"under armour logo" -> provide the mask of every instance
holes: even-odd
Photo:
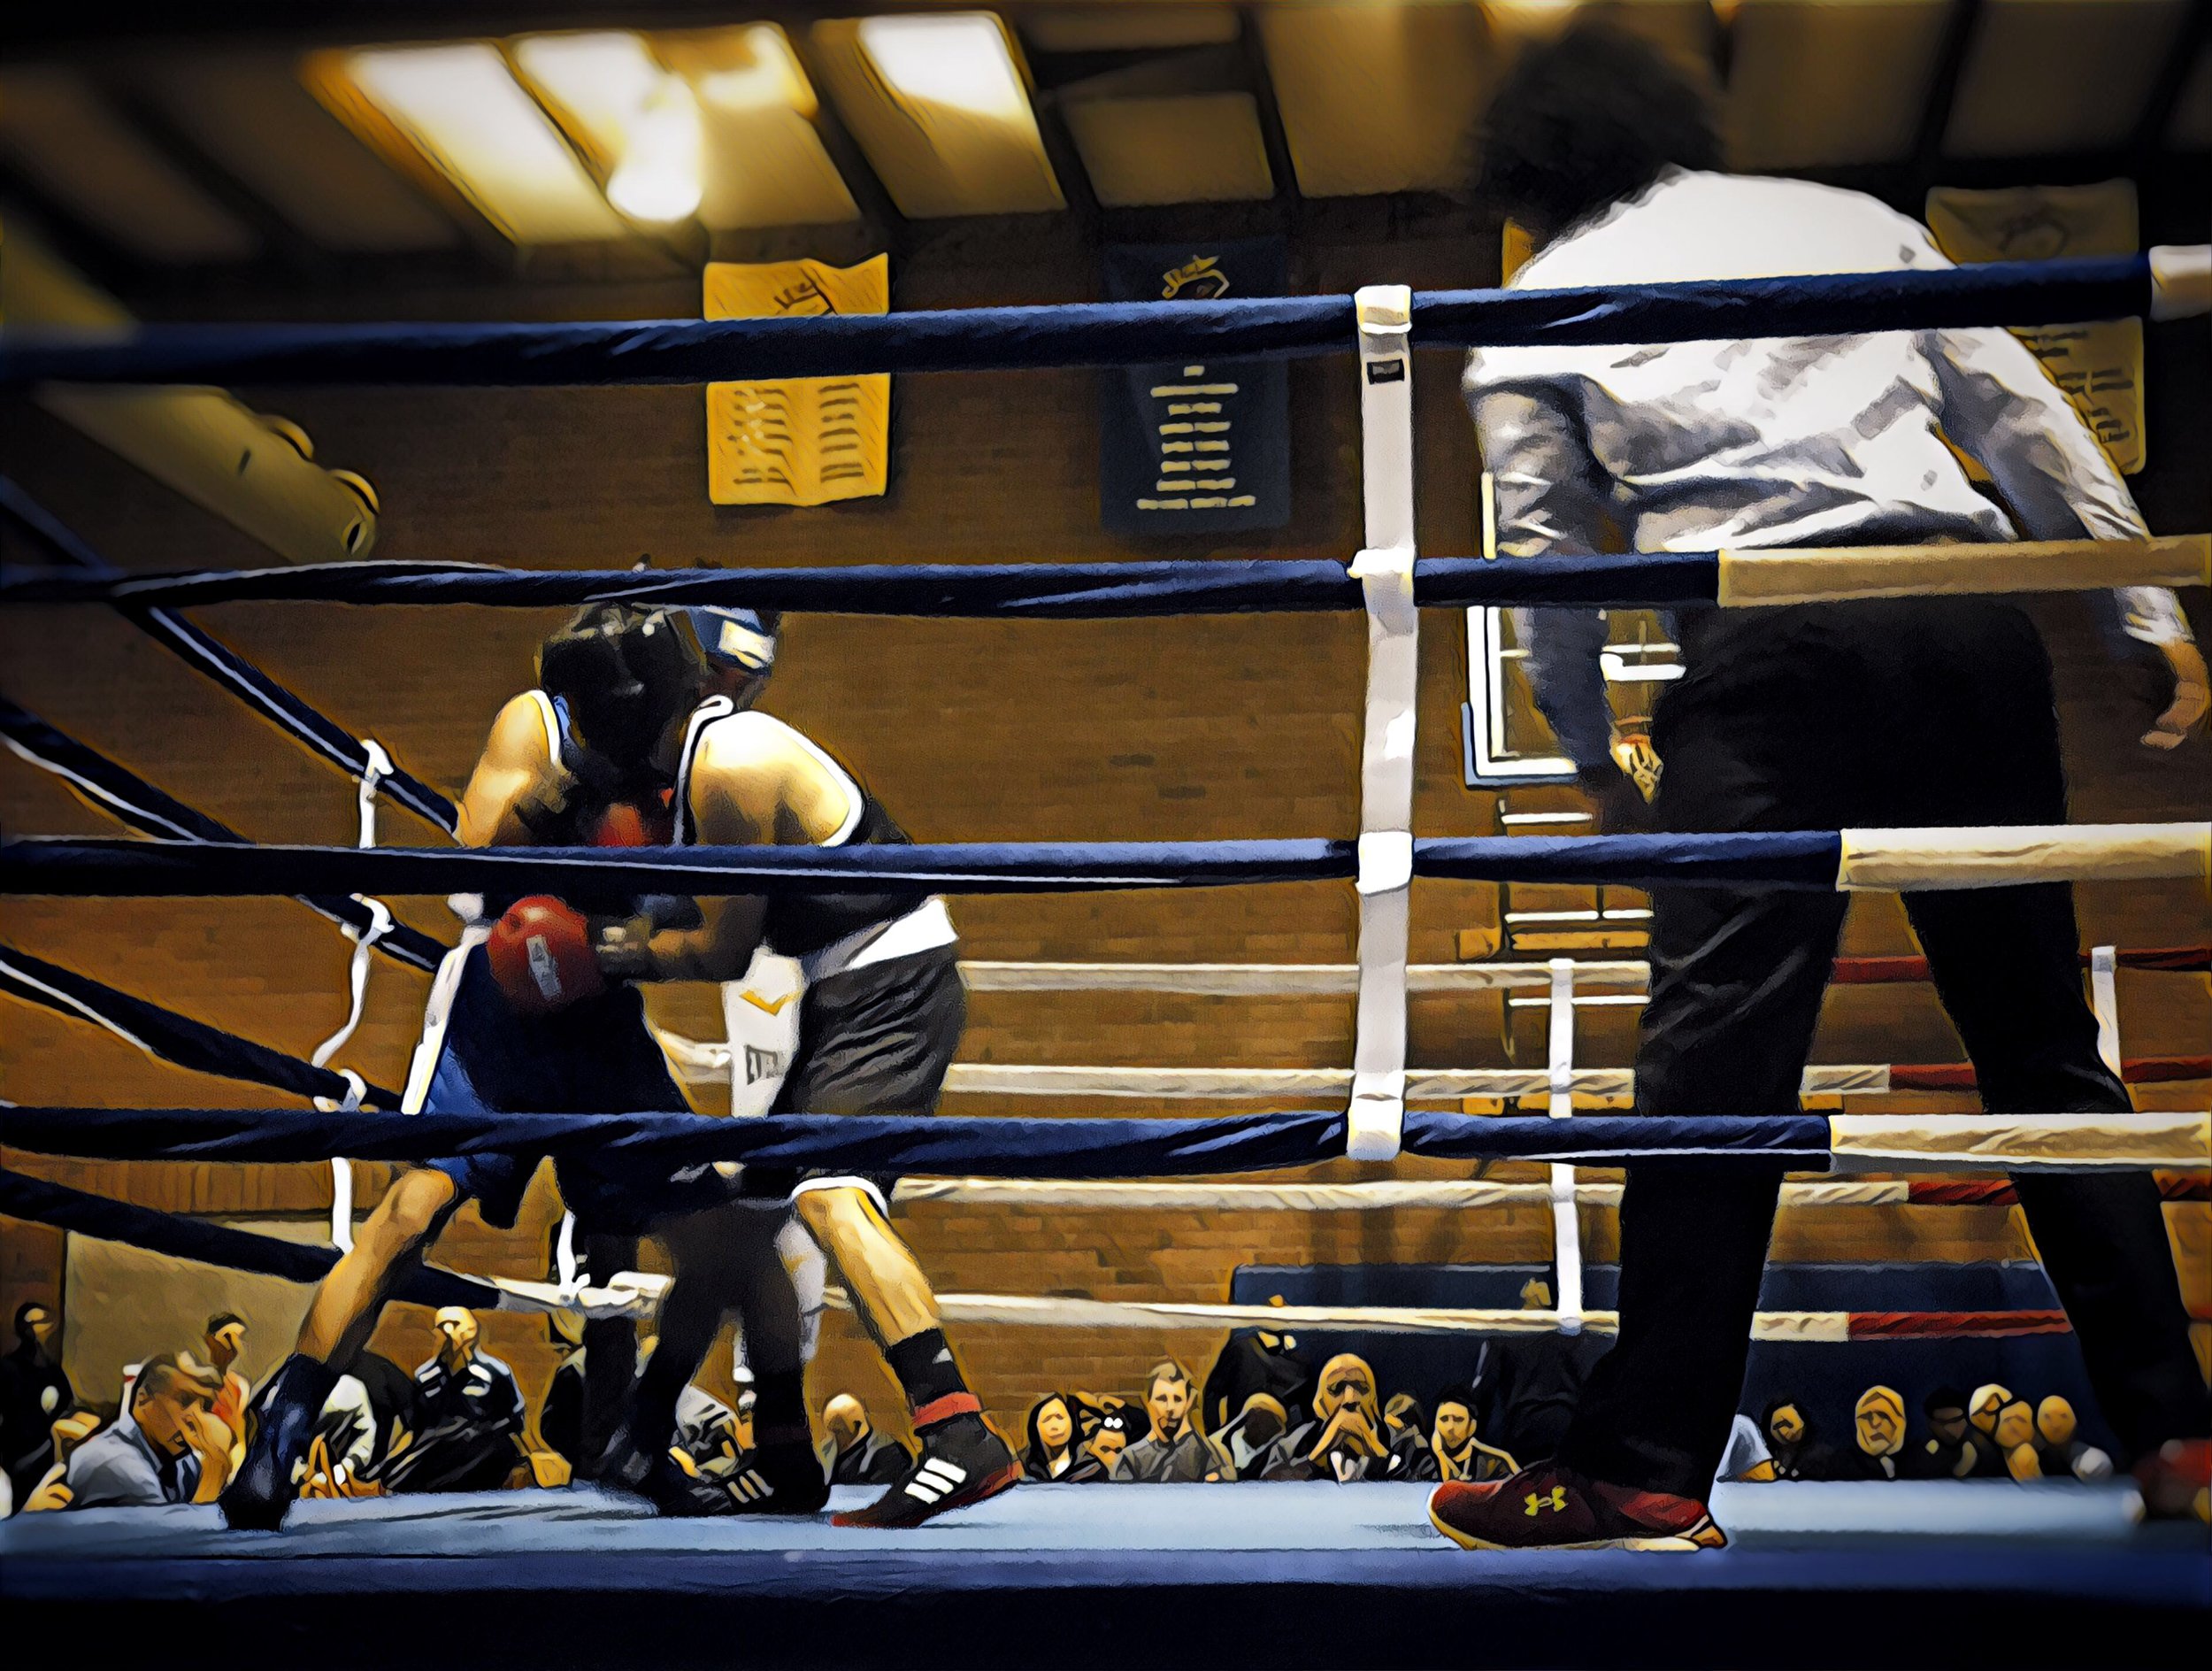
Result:
[[[1548,1494],[1530,1493],[1525,1498],[1525,1517],[1535,1518],[1545,1509],[1563,1513],[1566,1504],[1563,1487],[1555,1485]]]

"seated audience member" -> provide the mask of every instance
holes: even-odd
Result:
[[[1715,1482],[1770,1482],[1778,1477],[1774,1461],[1756,1421],[1740,1411],[1732,1417],[1729,1437],[1715,1476]]]
[[[1189,1373],[1175,1360],[1164,1360],[1152,1367],[1148,1379],[1146,1405],[1150,1425],[1145,1437],[1127,1446],[1114,1467],[1112,1477],[1117,1482],[1211,1482],[1235,1480],[1238,1473],[1225,1445],[1197,1428],[1191,1420],[1192,1388]]]
[[[1383,1405],[1384,1438],[1393,1452],[1401,1453],[1408,1467],[1428,1448],[1430,1422],[1425,1411],[1411,1394],[1402,1392],[1392,1396]]]
[[[1438,1396],[1432,1429],[1421,1450],[1409,1459],[1409,1471],[1402,1476],[1429,1482],[1460,1481],[1486,1482],[1503,1478],[1518,1470],[1519,1464],[1510,1454],[1479,1440],[1471,1396],[1452,1389]]]
[[[231,1432],[211,1415],[211,1405],[222,1384],[213,1371],[183,1353],[161,1353],[139,1365],[127,1393],[127,1408],[111,1426],[81,1443],[70,1457],[61,1482],[72,1509],[212,1502],[230,1476]]]
[[[2101,1481],[2110,1478],[2114,1466],[2108,1454],[2078,1437],[2076,1413],[2069,1400],[2057,1394],[2045,1398],[2036,1408],[2035,1426],[2042,1445],[2041,1473],[2045,1477]]]
[[[1263,1393],[1282,1407],[1287,1425],[1304,1421],[1308,1416],[1313,1384],[1310,1370],[1295,1354],[1295,1337],[1261,1328],[1233,1330],[1207,1375],[1194,1420],[1204,1429],[1217,1434],[1245,1409],[1254,1393]],[[1281,1305],[1281,1296],[1271,1296],[1269,1303]]]
[[[311,1478],[319,1472],[326,1475],[324,1483],[331,1489],[326,1494],[342,1494],[346,1482],[365,1476],[376,1457],[378,1425],[365,1382],[349,1373],[339,1376],[326,1399],[315,1428],[315,1442],[319,1444],[319,1469],[311,1462],[308,1471]]]
[[[1900,1464],[1905,1440],[1905,1410],[1902,1397],[1891,1388],[1879,1384],[1868,1388],[1857,1400],[1854,1413],[1855,1447],[1850,1452],[1838,1458],[1831,1477],[1844,1479],[1894,1480],[1901,1477]]]
[[[1391,1452],[1386,1443],[1372,1372],[1363,1360],[1348,1352],[1333,1358],[1324,1367],[1315,1387],[1313,1419],[1285,1434],[1263,1456],[1259,1477],[1269,1480],[1333,1479],[1340,1482],[1379,1480],[1405,1476],[1405,1459]]]
[[[1271,1395],[1256,1391],[1248,1398],[1235,1420],[1214,1436],[1227,1448],[1239,1478],[1256,1478],[1260,1456],[1285,1432],[1289,1425],[1286,1407]]]
[[[1778,1480],[1818,1480],[1832,1477],[1836,1460],[1831,1449],[1814,1436],[1809,1424],[1794,1399],[1785,1398],[1770,1402],[1763,1414],[1763,1426]]]
[[[1027,1444],[1023,1455],[1025,1478],[1033,1482],[1048,1483],[1061,1481],[1077,1464],[1079,1455],[1072,1402],[1067,1395],[1050,1394],[1034,1403],[1027,1415]]]
[[[349,1376],[360,1382],[365,1391],[367,1409],[372,1424],[371,1466],[379,1465],[411,1440],[411,1434],[420,1427],[415,1413],[415,1380],[403,1367],[382,1354],[365,1350],[357,1354],[348,1370]]]
[[[23,1513],[68,1507],[71,1497],[65,1482],[69,1459],[85,1441],[109,1423],[100,1412],[81,1408],[72,1414],[57,1420],[51,1426],[50,1443],[56,1460],[19,1505]]]
[[[437,1352],[415,1371],[412,1403],[417,1427],[412,1443],[392,1459],[380,1475],[387,1489],[396,1492],[460,1491],[497,1489],[526,1458],[521,1445],[525,1406],[513,1373],[503,1362],[478,1349],[479,1325],[470,1310],[449,1305],[434,1313],[434,1329],[440,1342]]]
[[[832,1486],[890,1484],[902,1476],[912,1462],[912,1453],[895,1438],[877,1433],[862,1402],[851,1394],[838,1394],[824,1405],[823,1421],[829,1445],[828,1472]]]
[[[1977,1386],[1967,1405],[1968,1420],[1976,1439],[1977,1460],[1970,1478],[2011,1478],[2006,1450],[1997,1441],[1995,1430],[1999,1414],[2014,1399],[2009,1389],[1994,1382]]]
[[[1980,1452],[1967,1417],[1965,1394],[1948,1385],[1937,1388],[1924,1399],[1923,1408],[1930,1435],[1918,1450],[1911,1453],[1909,1475],[1916,1479],[1964,1479],[1976,1474]]]
[[[575,1466],[582,1461],[586,1360],[582,1339],[584,1319],[580,1311],[561,1310],[548,1313],[549,1337],[563,1351],[549,1381],[538,1419],[538,1435],[544,1446]]]
[[[1553,1459],[1572,1420],[1592,1367],[1607,1349],[1603,1339],[1586,1330],[1572,1335],[1556,1332],[1517,1336],[1485,1342],[1475,1378],[1480,1428],[1491,1443],[1511,1452],[1527,1466]],[[1523,1310],[1548,1311],[1554,1306],[1549,1282],[1532,1278],[1520,1291]]]
[[[1129,1418],[1125,1410],[1118,1405],[1103,1410],[1082,1444],[1075,1464],[1059,1479],[1064,1483],[1104,1482],[1110,1480],[1114,1467],[1123,1455],[1128,1442]]]
[[[203,1335],[204,1360],[221,1378],[222,1386],[213,1403],[212,1414],[229,1429],[241,1447],[247,1437],[246,1412],[251,1391],[248,1381],[235,1367],[248,1328],[243,1319],[235,1312],[223,1311],[208,1318]]]
[[[2044,1477],[2033,1407],[2024,1399],[2013,1399],[2001,1408],[1993,1425],[1992,1437],[2005,1462],[2008,1475],[2017,1482],[2032,1482]]]
[[[52,1424],[78,1408],[73,1389],[59,1361],[60,1317],[57,1309],[39,1301],[27,1301],[18,1306],[14,1319],[15,1347],[0,1359],[0,1467],[8,1474],[17,1502],[25,1503],[58,1459],[53,1450]]]

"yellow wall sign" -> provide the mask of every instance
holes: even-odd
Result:
[[[2090,186],[1976,191],[1939,188],[1928,193],[1927,223],[1945,254],[1961,263],[2132,254],[2139,247],[2137,202],[2133,182],[2120,179]],[[2147,455],[2142,405],[2143,338],[2139,320],[2017,329],[2016,333],[2079,411],[2121,472],[2131,474],[2143,469]]]
[[[810,505],[884,494],[886,489],[890,376],[872,375],[708,385],[709,488],[714,504]],[[888,257],[880,256],[846,270],[808,260],[757,265],[712,262],[704,270],[704,318],[710,319],[888,312]]]

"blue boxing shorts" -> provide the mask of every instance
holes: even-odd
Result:
[[[403,1105],[407,1112],[607,1113],[691,1112],[645,1021],[641,996],[627,985],[547,1015],[525,1013],[511,1007],[491,974],[480,929],[472,929],[442,963],[426,1010],[424,1033],[412,1063]],[[587,1151],[556,1158],[556,1175],[565,1201],[582,1229],[596,1234],[638,1235],[659,1222],[730,1200],[734,1187],[711,1167],[691,1169],[680,1181],[650,1161],[618,1167]],[[487,1224],[511,1228],[543,1152],[506,1151],[448,1158],[425,1163],[453,1179],[463,1199],[474,1198]]]

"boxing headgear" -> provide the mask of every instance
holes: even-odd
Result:
[[[714,683],[715,671],[688,611],[617,604],[588,605],[542,643],[538,658],[539,686],[567,709],[575,735],[563,748],[563,764],[590,789],[612,798],[638,782],[666,777],[654,767],[653,755],[672,724],[699,705]]]
[[[705,656],[720,670],[764,678],[773,667],[780,640],[780,612],[718,605],[691,607],[685,610]]]

